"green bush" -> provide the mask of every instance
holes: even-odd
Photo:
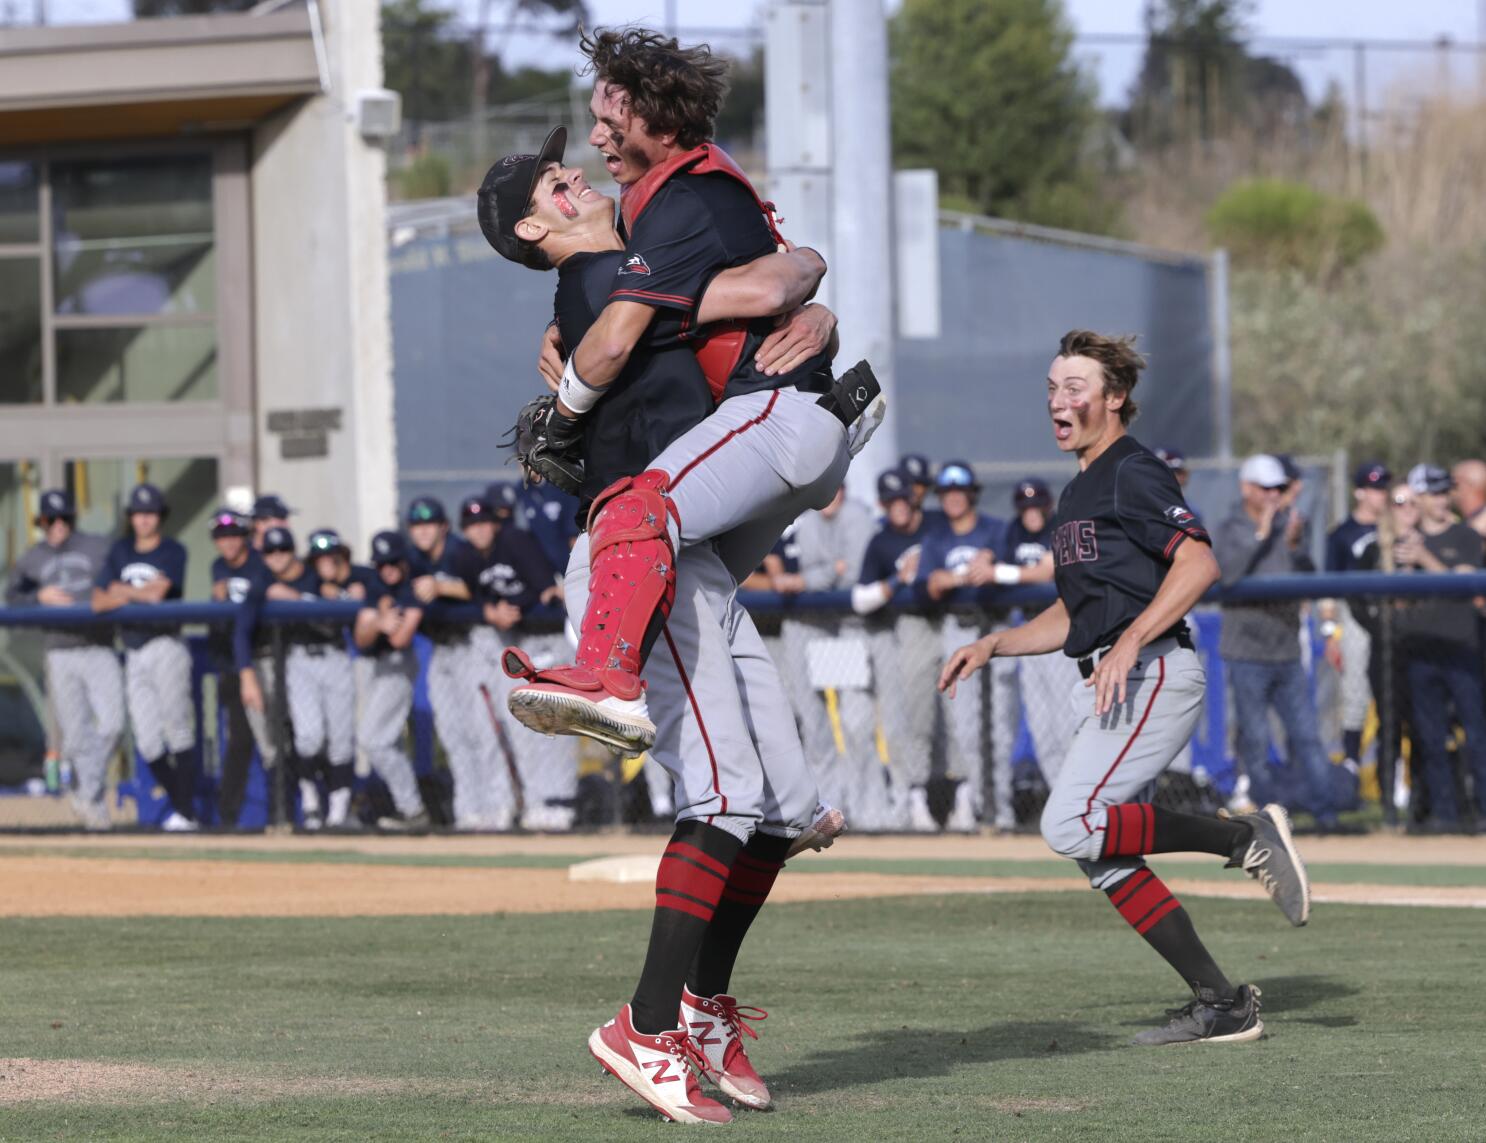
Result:
[[[435,154],[423,154],[412,160],[407,166],[393,172],[392,181],[394,196],[401,200],[411,200],[446,197],[451,194],[452,178],[449,163],[442,157]]]
[[[1212,241],[1227,248],[1240,265],[1272,269],[1293,269],[1308,275],[1322,275],[1353,266],[1382,246],[1384,234],[1375,216],[1363,202],[1329,195],[1308,186],[1276,179],[1257,179],[1234,184],[1217,201],[1204,218]]]

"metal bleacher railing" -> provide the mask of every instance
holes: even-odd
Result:
[[[1077,668],[1060,656],[997,662],[953,705],[934,693],[933,677],[949,648],[1053,600],[1051,585],[962,591],[932,609],[909,587],[873,616],[855,615],[849,592],[739,594],[766,638],[795,704],[795,717],[826,798],[845,808],[859,830],[912,829],[903,798],[907,783],[927,783],[933,814],[951,828],[1035,828],[1048,774],[1078,718],[1069,698]],[[416,772],[433,827],[455,825],[453,784],[455,740],[466,733],[502,791],[493,814],[463,827],[557,829],[666,818],[671,795],[662,770],[639,760],[621,760],[584,741],[536,736],[509,719],[495,661],[506,637],[554,662],[567,655],[562,613],[552,607],[533,610],[509,636],[496,636],[471,605],[443,613],[446,625],[468,624],[475,637],[454,636],[468,693],[455,714],[431,708],[427,683],[431,646],[421,635],[415,643],[418,665],[412,704],[397,735]],[[221,639],[238,614],[232,603],[179,603],[128,607],[99,616],[84,608],[0,608],[0,697],[10,725],[0,740],[0,829],[75,826],[66,806],[67,760],[45,757],[57,744],[54,704],[45,686],[40,631],[184,626],[193,661],[191,692],[196,718],[194,808],[202,825],[217,825],[219,788],[231,736],[231,695],[220,687]],[[1369,802],[1389,803],[1408,787],[1379,789],[1370,762],[1406,718],[1407,696],[1397,693],[1395,606],[1425,598],[1486,598],[1486,574],[1351,574],[1260,577],[1214,593],[1191,615],[1197,647],[1208,670],[1208,699],[1191,748],[1164,778],[1154,797],[1180,807],[1211,812],[1231,797],[1236,778],[1225,664],[1218,652],[1222,604],[1344,599],[1357,611],[1382,599],[1373,654],[1384,658],[1360,767],[1335,766],[1336,804],[1365,808],[1358,821],[1375,821]],[[285,686],[267,688],[270,731],[287,766],[262,766],[262,751],[254,750],[235,824],[246,829],[304,823]],[[127,730],[109,771],[108,800],[114,824],[151,826],[169,811]],[[1330,761],[1339,761],[1343,718],[1342,673],[1327,664],[1313,608],[1301,626],[1299,648]],[[358,603],[268,603],[259,614],[260,646],[282,680],[290,626],[312,622],[349,625]],[[1305,812],[1308,795],[1280,732],[1273,732],[1266,773],[1249,775],[1256,791]],[[359,749],[353,823],[385,821],[393,808],[373,762]],[[1467,806],[1475,777],[1462,765],[1456,778]],[[1462,755],[1466,744],[1456,734],[1450,748]]]

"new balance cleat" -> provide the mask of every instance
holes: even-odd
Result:
[[[675,1029],[652,1035],[639,1033],[633,1027],[629,1004],[622,1007],[615,1018],[594,1031],[588,1039],[589,1050],[606,1070],[668,1120],[686,1124],[729,1123],[733,1115],[724,1105],[701,1093],[697,1073],[710,1067],[706,1058],[686,1029]]]
[[[508,708],[515,718],[530,729],[546,735],[571,735],[588,737],[628,755],[644,753],[655,743],[656,727],[649,717],[642,684],[637,679],[615,671],[598,672],[578,667],[537,670],[523,652],[510,648],[503,655],[503,667],[510,677],[529,680],[509,693]]]
[[[1182,1008],[1168,1010],[1169,1021],[1166,1025],[1140,1033],[1132,1040],[1133,1044],[1143,1046],[1159,1046],[1200,1043],[1235,1043],[1256,1040],[1263,1034],[1264,1026],[1258,1015],[1260,990],[1250,985],[1240,985],[1233,1000],[1220,1000],[1209,990],[1204,989]]]
[[[767,1013],[761,1009],[739,1005],[733,996],[699,997],[684,987],[681,1002],[681,1022],[708,1060],[710,1076],[724,1093],[745,1106],[758,1110],[767,1110],[773,1105],[770,1092],[750,1061],[743,1042],[743,1034],[757,1039],[757,1033],[748,1023],[767,1019]]]
[[[1248,843],[1235,851],[1225,868],[1239,868],[1259,882],[1292,925],[1299,927],[1307,924],[1310,907],[1310,888],[1307,870],[1295,847],[1287,812],[1279,804],[1269,804],[1256,813],[1233,816],[1232,820],[1249,824],[1253,832]]]

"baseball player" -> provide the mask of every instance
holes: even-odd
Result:
[[[191,656],[177,627],[123,625],[119,631],[126,651],[125,674],[127,706],[137,748],[172,807],[161,828],[174,833],[198,829],[192,804],[196,770],[191,755],[196,740],[191,691]],[[161,490],[144,482],[131,491],[125,510],[129,534],[114,542],[95,581],[91,604],[100,613],[133,603],[151,604],[181,599],[187,560],[185,547],[160,532],[169,509]]]
[[[922,514],[925,526],[936,526],[944,519],[942,510],[926,504],[929,491],[934,487],[934,476],[932,463],[923,454],[905,454],[899,459],[898,470],[908,478],[913,507]]]
[[[426,831],[431,823],[412,764],[400,743],[413,705],[418,663],[412,644],[422,618],[422,608],[412,592],[410,553],[404,537],[396,531],[381,531],[371,541],[371,561],[377,577],[366,593],[365,607],[358,613],[354,633],[358,654],[356,662],[360,717],[356,735],[371,765],[387,787],[398,816],[377,820],[380,829],[416,832]]]
[[[297,644],[291,648],[288,673],[292,708],[298,690],[300,706],[309,708],[312,731],[299,735],[300,717],[290,714],[298,737],[322,743],[318,752],[325,758],[328,793],[325,824],[332,829],[356,824],[349,816],[355,773],[356,686],[354,669],[347,648],[347,626],[327,624],[321,626],[327,642]],[[317,579],[320,599],[364,602],[375,574],[368,566],[352,566],[349,547],[334,529],[318,529],[307,540],[308,561]],[[303,676],[313,680],[310,686],[302,686],[296,681]]]
[[[731,1096],[755,1107],[768,1107],[771,1097],[743,1050],[744,1022],[754,1016],[727,993],[735,958],[783,863],[811,823],[818,802],[782,686],[747,613],[736,604],[734,576],[711,544],[686,548],[677,559],[676,597],[660,638],[663,651],[644,668],[659,719],[653,753],[676,785],[677,827],[666,849],[657,883],[657,907],[645,967],[631,1003],[590,1038],[590,1050],[641,1098],[675,1120],[725,1122],[731,1115],[721,1104],[701,1094],[691,1064],[697,1064]],[[590,499],[617,479],[640,474],[661,451],[712,411],[711,391],[694,354],[684,346],[660,344],[631,355],[621,376],[585,418],[585,442],[576,483]],[[563,198],[581,216],[600,208],[575,171],[537,193],[535,181],[549,169],[560,170],[551,154],[502,159],[482,189],[482,220],[493,245],[507,257],[531,264],[531,253],[516,244],[514,221],[527,218],[535,194]],[[544,261],[558,265],[557,319],[562,339],[578,345],[603,307],[626,255],[600,244],[594,253],[562,238],[565,228],[556,220],[534,245]],[[566,568],[566,605],[574,621],[586,611],[592,530],[577,540]],[[714,277],[701,307],[747,280],[768,268],[752,265]],[[611,213],[593,228],[602,243],[613,233]]]
[[[263,537],[269,528],[290,528],[289,518],[294,512],[280,496],[270,493],[257,497],[250,512],[253,529],[253,545],[255,549],[262,551]]]
[[[572,546],[580,532],[577,518],[578,502],[576,497],[557,488],[549,482],[543,481],[518,487],[508,482],[496,482],[486,488],[485,497],[498,511],[503,504],[510,504],[517,525],[536,539],[549,563],[555,570],[565,568]]]
[[[996,582],[997,557],[1006,549],[1006,522],[976,510],[981,486],[968,461],[950,461],[941,466],[934,485],[944,518],[926,528],[918,568],[918,582],[930,600],[940,603],[960,587],[983,587]],[[947,825],[957,831],[974,832],[983,816],[985,750],[982,745],[983,706],[978,686],[947,711],[950,748],[961,777]],[[1010,756],[1016,728],[1006,733],[1007,713],[1014,705],[1014,665],[997,664],[992,672],[992,788],[995,828],[1008,831],[1015,827],[1010,778]],[[982,620],[979,613],[948,613],[940,620],[945,652],[980,634]]]
[[[500,811],[509,796],[498,796],[508,780],[498,768],[488,711],[479,692],[469,623],[448,618],[448,608],[474,601],[481,565],[467,542],[452,534],[444,505],[434,497],[418,497],[409,505],[406,522],[414,551],[411,555],[413,593],[424,612],[420,629],[433,645],[428,667],[427,686],[436,732],[442,742],[453,782],[454,828],[465,831],[509,828],[509,818]]]
[[[212,632],[212,651],[218,665],[219,701],[228,714],[228,744],[223,763],[219,793],[219,811],[223,825],[234,826],[240,813],[254,740],[266,771],[276,766],[279,750],[277,735],[270,732],[270,713],[267,695],[273,688],[274,668],[270,646],[257,620],[274,577],[251,544],[252,522],[229,508],[220,508],[211,519],[211,535],[218,554],[211,567],[213,600],[237,604],[238,610],[229,633]]]
[[[1185,909],[1144,863],[1144,854],[1184,851],[1213,853],[1258,879],[1293,925],[1309,919],[1309,885],[1281,806],[1234,818],[1192,816],[1137,801],[1192,734],[1206,680],[1183,617],[1220,575],[1207,534],[1186,505],[1171,470],[1125,432],[1136,408],[1131,394],[1144,363],[1129,339],[1073,330],[1062,339],[1047,380],[1048,405],[1056,446],[1078,458],[1079,471],[1064,489],[1052,524],[1057,601],[1023,626],[990,633],[949,656],[938,685],[953,697],[957,686],[994,658],[1063,652],[1077,661],[1084,680],[1069,697],[1078,728],[1041,817],[1042,834],[1054,851],[1075,860],[1133,928],[1179,973],[1194,995],[1164,1026],[1138,1034],[1135,1044],[1254,1041],[1262,1034],[1257,988],[1231,983],[1203,946]]]
[[[915,506],[913,477],[902,469],[889,469],[878,477],[877,490],[884,517],[883,526],[867,545],[858,582],[852,593],[853,610],[867,618],[869,648],[878,702],[878,720],[887,748],[898,826],[916,832],[937,832],[939,824],[930,811],[927,790],[932,768],[932,752],[938,700],[931,683],[941,655],[940,639],[932,621],[919,611],[883,609],[901,589],[912,587],[917,578],[925,526],[923,512]]]
[[[122,677],[110,630],[102,627],[49,630],[45,643],[46,684],[59,720],[61,760],[70,764],[75,778],[73,808],[85,830],[106,830],[112,827],[106,800],[107,770],[123,729],[124,697]],[[109,550],[108,540],[75,530],[76,508],[71,494],[62,489],[43,491],[35,523],[42,531],[42,540],[23,554],[10,571],[5,600],[11,606],[71,607],[86,603]]]

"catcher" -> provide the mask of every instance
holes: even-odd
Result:
[[[683,1122],[726,1122],[732,1114],[700,1091],[695,1068],[710,1077],[731,1097],[755,1109],[770,1107],[770,1094],[742,1046],[748,1022],[764,1014],[739,1005],[729,992],[732,969],[744,938],[786,858],[807,843],[821,848],[842,827],[837,813],[810,833],[818,799],[780,680],[747,613],[735,603],[735,581],[713,546],[687,547],[676,561],[675,594],[658,653],[645,667],[658,725],[652,755],[674,780],[678,823],[661,862],[651,938],[641,978],[629,1004],[590,1037],[590,1048],[608,1070],[666,1117]],[[615,481],[645,471],[654,456],[713,412],[712,394],[694,353],[677,339],[686,323],[676,317],[657,324],[584,421],[581,439],[555,445],[549,433],[555,398],[545,395],[523,409],[515,434],[517,454],[528,474],[581,494],[583,521],[594,498]],[[556,320],[563,339],[577,345],[602,309],[627,256],[614,229],[614,204],[589,187],[580,172],[561,167],[564,134],[559,128],[537,156],[511,156],[493,166],[480,192],[481,227],[500,254],[534,268],[557,266]],[[789,311],[812,292],[825,268],[816,254],[802,250],[773,255],[713,276],[698,307],[698,320]],[[575,545],[566,571],[567,607],[575,624],[583,616],[590,584],[590,535],[585,532]],[[545,232],[537,243],[521,240],[515,228],[528,218],[541,220]]]

